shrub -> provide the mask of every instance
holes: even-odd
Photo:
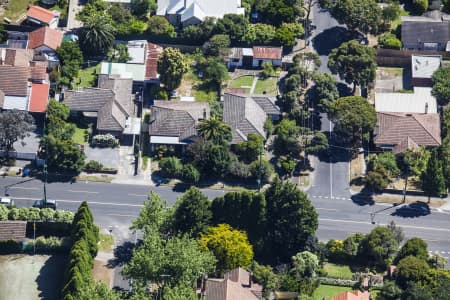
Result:
[[[267,160],[263,159],[261,161],[257,160],[251,163],[250,166],[250,171],[252,176],[257,179],[259,178],[261,171],[261,179],[262,183],[268,183],[274,171],[273,166]]]
[[[187,164],[183,166],[182,171],[182,177],[184,181],[191,183],[197,183],[200,179],[200,172],[191,164]]]
[[[52,236],[46,238],[43,236],[41,236],[36,239],[35,246],[35,248],[37,253],[57,253],[66,252],[70,250],[71,242],[70,243],[70,238],[64,237],[66,238],[60,238]],[[30,241],[31,247],[33,242],[31,242]]]
[[[359,281],[341,279],[324,277],[320,277],[322,278],[319,278],[320,284],[337,286],[352,287],[354,287],[358,282]]]
[[[401,49],[402,45],[401,41],[393,34],[391,33],[384,33],[378,38],[378,42],[381,47],[387,49],[394,49],[398,50]]]
[[[104,169],[104,165],[99,162],[94,160],[90,160],[85,166],[85,170],[94,171],[100,171]]]
[[[266,79],[274,74],[274,70],[271,62],[263,62],[262,65],[262,69],[263,69],[260,75],[262,79]]]
[[[0,221],[3,221],[8,220],[8,215],[9,211],[8,208],[3,205],[0,205]]]
[[[53,221],[54,219],[55,214],[55,210],[54,210],[50,208],[42,208],[44,209],[40,209],[40,220],[45,221]]]
[[[8,220],[12,220],[35,221],[54,221],[58,222],[71,223],[73,219],[74,214],[72,212],[68,211],[59,210],[55,211],[49,208],[42,209],[34,208],[33,207],[29,208],[23,207],[25,208],[7,208],[8,212],[7,211]]]
[[[4,254],[19,253],[22,251],[22,242],[11,240],[8,240],[4,241],[0,241],[0,254]]]
[[[234,177],[245,180],[249,179],[252,175],[250,171],[250,166],[246,163],[237,160],[232,161],[229,166],[229,173]]]
[[[159,166],[162,173],[166,176],[174,178],[180,176],[182,171],[183,166],[180,159],[172,156],[172,157],[163,158],[159,163]]]
[[[59,222],[71,223],[72,222],[74,217],[74,213],[69,211],[57,210],[54,215],[54,221]]]
[[[110,134],[100,135],[102,134],[93,136],[91,143],[93,146],[104,147],[109,147],[113,148],[118,146],[119,145],[119,141],[112,135]]]
[[[388,175],[384,168],[383,167],[379,167],[374,171],[369,171],[364,179],[365,184],[368,189],[373,192],[378,193],[382,192],[388,185],[389,183]]]

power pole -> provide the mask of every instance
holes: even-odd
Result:
[[[48,114],[46,111],[44,122],[44,126],[43,133],[47,135],[47,137],[45,143],[45,157],[43,169],[44,179],[44,184],[43,188],[44,196],[44,207],[46,207],[47,201],[47,196],[46,187],[48,178],[47,169],[48,151],[48,134],[46,131],[46,125]]]

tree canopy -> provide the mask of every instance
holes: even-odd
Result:
[[[353,31],[360,31],[363,33],[377,33],[380,20],[382,15],[382,11],[375,0],[342,0],[336,2],[336,4],[331,11],[334,18],[336,18],[339,22],[339,23],[347,25],[348,28]]]
[[[21,140],[30,135],[30,133],[33,129],[34,119],[29,113],[25,111],[13,110],[7,110],[0,113],[0,149],[4,150],[8,152],[13,150],[13,145],[16,141]]]
[[[96,14],[89,16],[83,22],[83,26],[84,27],[80,28],[79,35],[80,47],[86,54],[91,55],[103,55],[107,53],[109,49],[112,45],[115,37],[115,29],[112,24],[112,21],[110,17],[103,16]]]
[[[188,65],[184,56],[179,49],[169,47],[165,48],[159,58],[157,66],[158,73],[160,74],[160,80],[164,85],[167,90],[171,91],[177,88],[181,83],[182,76],[188,71]]]
[[[394,237],[392,233],[388,228],[384,227],[377,226],[366,236],[362,242],[360,251],[359,255],[366,258],[367,262],[376,266],[386,267],[391,261],[392,256],[397,252],[398,248],[398,244]]]
[[[416,237],[417,238],[412,238],[407,241],[402,247],[396,257],[395,262],[397,263],[404,258],[408,256],[413,256],[420,259],[425,260],[427,260],[429,256],[427,243],[421,239]]]
[[[375,79],[376,67],[375,56],[376,58],[376,51],[372,48],[361,44],[356,40],[351,40],[351,41],[343,43],[337,48],[333,49],[329,55],[328,66],[333,73],[339,75],[339,77],[349,84],[359,85],[365,88]]]
[[[440,105],[446,105],[450,100],[450,67],[442,67],[444,68],[439,68],[433,75],[433,85],[432,92],[433,96],[435,96],[438,101]]]
[[[231,127],[218,118],[216,117],[212,117],[201,121],[198,125],[197,129],[200,136],[207,140],[212,142],[217,145],[226,145],[231,142],[232,135],[231,131]]]

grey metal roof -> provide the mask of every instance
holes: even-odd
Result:
[[[403,44],[410,45],[410,44],[429,43],[439,43],[440,48],[444,47],[450,39],[450,22],[431,19],[425,20],[427,19],[421,18],[414,19],[410,18],[403,18],[402,27],[402,31],[401,35]]]

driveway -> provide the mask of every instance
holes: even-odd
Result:
[[[118,169],[119,167],[119,158],[120,160],[119,152],[119,148],[97,148],[99,147],[94,148],[89,146],[85,146],[86,162],[93,160],[97,161],[101,163],[106,167]]]
[[[76,16],[80,10],[81,10],[84,5],[83,0],[69,0],[68,17],[66,31],[70,32],[82,27],[82,22],[78,21],[76,18]]]

